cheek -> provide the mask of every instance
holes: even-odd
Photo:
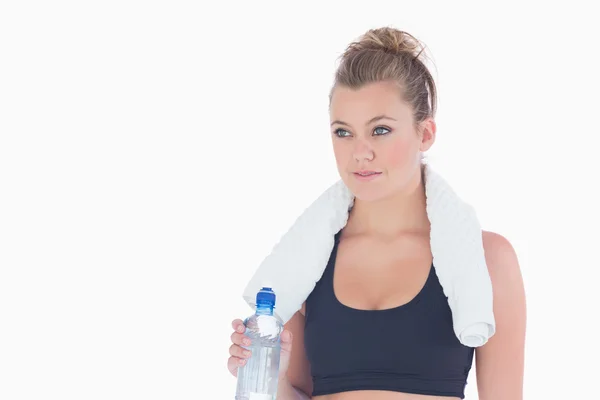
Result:
[[[415,157],[416,151],[413,143],[407,140],[398,140],[393,143],[389,143],[385,150],[385,160],[386,166],[390,169],[402,169],[411,165]]]
[[[334,155],[338,166],[344,166],[348,164],[352,158],[352,151],[351,147],[340,141],[334,141],[333,146]]]

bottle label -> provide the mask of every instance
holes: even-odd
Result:
[[[273,396],[268,394],[263,394],[252,392],[250,392],[249,395],[249,400],[272,400],[273,398]]]

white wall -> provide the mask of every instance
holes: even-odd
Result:
[[[598,214],[597,171],[599,65],[595,41],[600,35],[591,8],[573,0],[558,7],[531,3],[383,2],[328,2],[317,7],[279,2],[224,2],[202,7],[199,2],[5,2],[0,7],[0,399],[232,399],[235,381],[226,370],[231,320],[251,312],[240,298],[243,287],[261,260],[309,202],[337,178],[328,131],[327,96],[337,58],[348,43],[369,28],[388,25],[407,30],[425,42],[434,58],[439,95],[438,139],[428,159],[477,210],[484,228],[506,235],[518,253],[528,296],[528,327],[525,384],[525,399],[593,398],[597,393],[599,347],[595,325],[598,319]],[[467,399],[477,399],[474,372],[467,388]]]

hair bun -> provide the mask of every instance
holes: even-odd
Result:
[[[416,58],[419,56],[423,49],[423,45],[412,35],[404,31],[388,27],[369,30],[360,37],[359,41],[351,43],[347,48],[346,53],[365,50],[381,51],[397,55],[404,54],[408,54]]]
[[[412,107],[414,120],[417,125],[428,117],[434,117],[437,109],[437,91],[435,82],[426,64],[429,59],[424,44],[409,33],[390,27],[381,27],[376,29],[370,29],[349,45],[339,59],[340,63],[335,73],[335,79],[329,97],[331,103],[335,87],[342,86],[354,89],[359,89],[365,85],[375,82],[393,81],[399,84],[403,99]]]

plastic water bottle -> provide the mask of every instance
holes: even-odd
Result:
[[[280,357],[280,335],[283,330],[283,324],[273,313],[276,297],[270,285],[265,284],[256,297],[256,312],[244,321],[246,327],[245,334],[251,341],[250,346],[244,347],[250,350],[252,354],[245,365],[238,368],[237,379],[236,400],[276,400]]]

